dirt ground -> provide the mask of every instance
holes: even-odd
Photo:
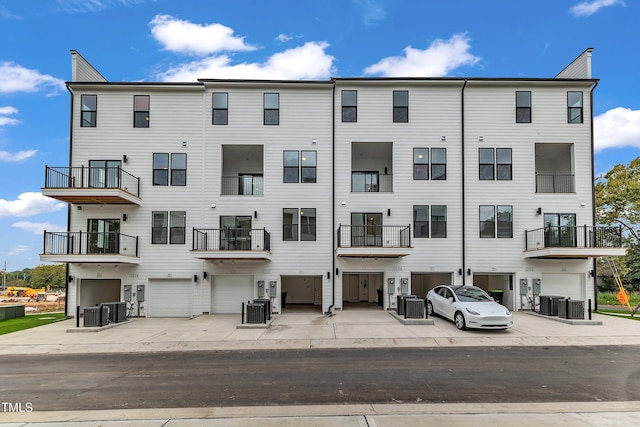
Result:
[[[20,299],[16,299],[16,301],[11,301],[7,300],[0,303],[0,305],[24,305],[26,313],[33,313],[35,312],[42,313],[60,311],[64,311],[64,301],[50,302],[41,301],[39,302],[34,301],[30,302],[26,301],[20,301]],[[33,308],[33,311],[27,308]]]

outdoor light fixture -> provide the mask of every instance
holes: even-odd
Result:
[[[446,141],[446,136],[441,136],[441,141],[444,141],[442,142]]]
[[[198,283],[196,282],[198,282],[198,277],[199,276],[195,275],[193,277],[194,282]]]
[[[126,213],[124,214],[123,214],[122,218],[125,223],[128,219],[128,217]]]
[[[330,279],[330,272],[327,272],[327,279]]]
[[[206,279],[207,279],[208,275],[209,274],[205,271],[204,273],[203,271],[203,278]]]
[[[311,140],[312,144],[316,144],[317,143],[317,139],[314,138]]]
[[[342,200],[344,201],[341,201],[341,205],[344,206],[346,205],[346,201]]]
[[[458,275],[462,276],[463,274],[463,270],[464,269],[460,268],[458,270]]]
[[[74,277],[70,275],[68,277],[68,282],[72,282],[74,279]]]
[[[182,141],[182,147],[186,147],[187,145],[187,141]]]
[[[339,274],[339,268],[336,268],[335,271],[335,275],[338,276]]]
[[[592,277],[594,277],[595,273],[594,270],[590,270],[589,272],[589,276]]]
[[[388,209],[387,212],[387,214],[390,218],[391,214],[391,209]]]
[[[542,208],[538,207],[540,208],[537,208],[536,213],[539,215],[543,214],[542,213]]]
[[[122,161],[124,162],[122,163],[127,163],[128,161],[128,157],[125,155],[123,155]]]
[[[253,213],[254,219],[256,219],[258,218],[258,214],[257,211],[254,211],[254,215]]]
[[[215,203],[211,203],[211,208],[213,208],[211,209],[216,208],[216,204]]]
[[[478,136],[478,140],[479,142],[483,142],[484,140],[484,136]]]
[[[471,274],[471,269],[467,269],[467,275],[470,276]]]

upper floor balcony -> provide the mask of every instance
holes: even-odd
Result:
[[[409,255],[412,249],[411,244],[411,227],[408,225],[344,225],[341,224],[337,231],[337,256],[346,257],[379,258],[396,258]]]
[[[621,227],[595,226],[552,226],[526,231],[526,244],[524,258],[565,258],[584,259],[605,256],[624,256],[626,251],[622,246],[622,232]]]
[[[573,171],[573,144],[559,143],[537,143],[535,146],[535,165],[536,187],[536,193],[575,193],[575,179]]]
[[[45,181],[42,194],[49,197],[69,203],[78,204],[130,204],[143,205],[140,196],[140,183],[138,178],[125,171],[119,166],[88,167],[84,166],[76,167],[54,167],[46,166],[45,173]]]
[[[222,145],[222,165],[221,188],[221,195],[226,196],[234,195],[249,196],[262,196],[264,193],[264,158],[262,145]]]
[[[44,249],[40,257],[40,261],[49,262],[90,263],[112,263],[139,264],[138,251],[138,237],[114,232],[44,232]]]
[[[393,192],[393,176],[392,172],[393,158],[392,149],[394,145],[390,142],[353,142],[351,148],[351,192],[355,193],[359,193],[363,192],[368,193]]]
[[[271,260],[270,243],[270,233],[263,229],[239,228],[199,229],[193,228],[192,251],[192,255],[198,259],[219,260]]]

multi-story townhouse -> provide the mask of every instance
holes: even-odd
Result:
[[[309,304],[326,313],[376,301],[385,309],[394,309],[399,294],[424,295],[437,284],[471,284],[502,293],[502,303],[514,310],[528,308],[537,295],[559,295],[587,301],[595,296],[594,257],[624,254],[619,229],[594,225],[592,95],[598,80],[591,77],[591,52],[589,48],[554,78],[335,78],[324,81],[260,81],[202,79],[193,83],[110,83],[74,50],[72,80],[67,85],[72,95],[70,161],[68,167],[47,167],[44,194],[69,203],[68,233],[45,232],[43,261],[68,262],[67,314],[73,315],[77,306],[90,306],[101,302],[127,300],[139,316],[190,316],[205,313],[240,313],[243,301],[269,297],[276,313],[286,309],[285,304]]]

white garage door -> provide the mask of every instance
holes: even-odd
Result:
[[[242,303],[254,299],[254,295],[253,276],[235,275],[217,275],[213,277],[211,287],[211,313],[221,314],[226,313],[241,313],[242,307]]]
[[[585,297],[584,292],[583,275],[579,274],[544,274],[543,272],[541,283],[541,295],[560,296],[584,301]]]
[[[172,279],[164,280],[156,279],[149,281],[149,289],[148,302],[149,306],[148,315],[151,317],[191,317],[192,288],[192,283],[190,279]]]

